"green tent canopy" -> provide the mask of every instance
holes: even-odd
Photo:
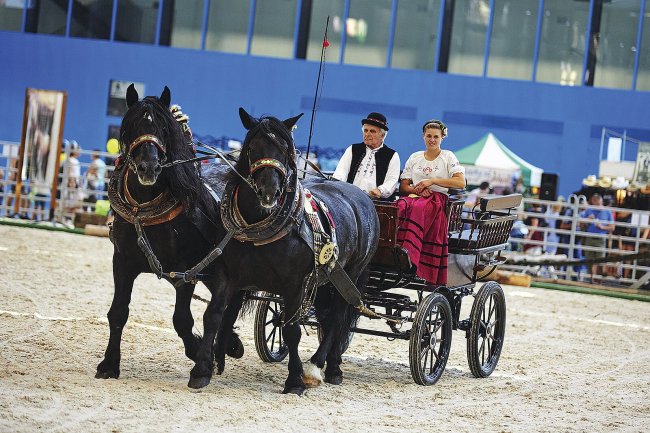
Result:
[[[490,169],[516,171],[520,171],[525,186],[540,186],[543,169],[532,165],[518,156],[509,149],[492,133],[488,133],[476,142],[459,150],[454,152],[461,164],[465,166],[475,166]]]

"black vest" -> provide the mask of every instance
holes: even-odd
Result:
[[[376,169],[376,185],[378,186],[384,183],[388,168],[395,151],[384,144],[382,148],[375,153]],[[353,183],[362,160],[365,155],[366,149],[366,145],[363,143],[359,143],[351,145],[352,154],[352,158],[347,180],[348,183]]]

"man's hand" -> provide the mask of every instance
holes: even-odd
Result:
[[[381,192],[378,188],[375,188],[368,192],[368,194],[372,197],[375,198],[381,198]]]

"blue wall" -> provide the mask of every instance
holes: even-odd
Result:
[[[360,140],[360,119],[373,110],[388,115],[390,130],[387,143],[398,150],[404,162],[411,153],[422,148],[421,125],[428,118],[441,118],[449,125],[450,135],[442,146],[454,150],[474,142],[490,130],[516,153],[533,164],[560,175],[560,193],[567,194],[579,188],[582,178],[598,172],[601,127],[623,130],[635,138],[650,141],[649,109],[650,93],[552,85],[454,75],[431,72],[326,64],[322,94],[315,120],[312,146],[341,148]],[[6,32],[0,32],[2,63],[0,72],[0,140],[19,141],[21,132],[25,87],[68,91],[64,137],[77,140],[85,149],[104,148],[109,125],[119,124],[120,119],[106,115],[110,79],[145,82],[147,94],[159,94],[165,85],[170,86],[173,102],[180,104],[189,115],[192,129],[199,135],[244,137],[244,130],[237,115],[237,107],[242,106],[255,115],[270,114],[283,118],[305,111],[295,135],[298,145],[306,145],[318,63],[308,61],[277,59],[144,45]],[[625,158],[634,160],[636,156],[629,151]]]

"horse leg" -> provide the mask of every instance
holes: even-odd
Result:
[[[283,335],[289,351],[288,374],[283,391],[284,394],[293,393],[291,394],[302,395],[306,388],[303,378],[303,367],[298,352],[298,347],[301,337],[301,331],[300,326],[296,321],[295,323],[283,325]]]
[[[214,363],[214,355],[213,351],[215,338],[218,330],[221,326],[223,314],[225,308],[226,290],[220,290],[223,284],[224,278],[219,277],[214,284],[209,286],[212,295],[205,312],[203,316],[204,327],[204,331],[196,357],[195,364],[190,373],[190,379],[188,383],[188,387],[197,390],[207,386],[210,382],[212,376]]]
[[[244,292],[239,290],[229,302],[225,309],[221,325],[217,335],[215,350],[215,360],[217,364],[217,374],[222,374],[225,367],[225,355],[227,354],[232,357],[240,359],[243,354],[243,345],[237,334],[233,330],[233,326],[237,318],[243,302]]]
[[[121,345],[121,340],[123,329],[128,319],[129,311],[129,307],[133,286],[137,273],[119,269],[118,260],[114,258],[113,265],[114,284],[115,288],[113,300],[107,316],[109,324],[110,336],[103,360],[99,363],[95,377],[104,379],[113,378],[117,379],[120,375]]]
[[[329,284],[319,288],[317,292],[314,304],[316,308],[316,313],[320,328],[321,336],[321,340],[317,350],[310,358],[310,362],[303,364],[304,372],[304,380],[307,387],[316,387],[321,385],[323,381],[321,370],[324,368],[327,354],[330,350],[333,338],[330,309],[334,294],[331,292],[336,289]]]
[[[196,285],[189,283],[185,283],[176,289],[176,302],[173,317],[173,322],[174,328],[184,344],[186,357],[196,362],[196,355],[200,345],[201,337],[193,333],[194,320],[190,308],[191,299]]]
[[[327,354],[327,366],[325,370],[325,382],[336,385],[341,385],[343,378],[343,373],[340,367],[342,360],[343,347],[344,343],[349,337],[349,333],[357,313],[338,292],[335,292],[330,313],[332,340],[331,346]],[[363,293],[369,276],[369,271],[366,267],[363,271],[348,270],[348,273],[357,284],[358,289]]]

